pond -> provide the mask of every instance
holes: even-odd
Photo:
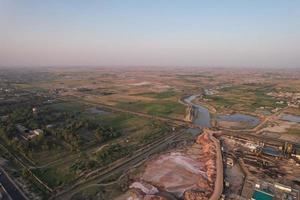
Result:
[[[288,114],[282,114],[280,119],[287,121],[293,122],[300,123],[300,116]]]
[[[260,122],[259,118],[250,115],[240,114],[234,114],[230,115],[218,115],[217,117],[217,121],[224,121],[237,122],[246,123],[250,126],[253,127],[257,126]]]
[[[274,156],[278,156],[277,157],[282,155],[281,151],[275,148],[267,146],[265,146],[264,148],[263,146],[262,152],[268,155]]]

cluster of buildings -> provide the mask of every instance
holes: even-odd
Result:
[[[224,88],[227,88],[233,86],[230,84],[224,84],[220,85],[215,87],[216,88],[204,89],[204,95],[210,96],[211,95],[217,94],[218,92],[218,90],[220,90]]]
[[[250,184],[247,186],[252,186],[249,188],[244,188],[242,194],[242,199],[261,200],[273,200],[277,199],[284,200],[298,200],[299,198],[299,191],[294,189],[289,186],[285,185],[275,182],[269,182],[261,180],[256,180],[255,183],[250,181],[248,183]],[[249,190],[251,194],[252,193],[250,198],[247,194],[248,192],[245,190]]]
[[[208,96],[212,95],[217,94],[217,91],[213,89],[204,89],[204,95]]]
[[[299,152],[295,152],[300,147],[296,144],[285,142],[276,142],[267,144],[261,140],[251,140],[244,138],[235,138],[229,137],[232,142],[234,138],[235,146],[227,146],[226,157],[225,162],[228,169],[233,173],[236,169],[237,164],[243,175],[243,185],[242,185],[239,193],[235,193],[237,198],[241,200],[278,200],[276,199],[285,200],[300,200],[300,193],[297,187],[296,188],[292,187],[290,180],[286,180],[280,179],[280,184],[277,178],[281,172],[275,163],[283,163],[287,160],[294,160],[295,167],[300,165]],[[225,178],[225,187],[233,189],[232,188],[233,181],[230,176]],[[268,178],[263,178],[267,175]],[[235,167],[235,170],[231,170]]]
[[[237,196],[235,197],[241,200],[280,200],[298,200],[300,199],[300,195],[299,190],[298,190],[287,185],[282,184],[277,182],[273,182],[267,181],[254,176],[248,171],[249,172],[244,172],[245,176],[243,185],[241,193]],[[235,164],[233,159],[228,157],[227,162],[227,166],[232,168],[234,164]],[[229,182],[225,180],[225,186],[229,187]],[[242,165],[244,165],[243,162]]]
[[[300,107],[300,93],[288,92],[269,92],[271,93],[267,93],[267,95],[277,98],[283,99],[287,99],[287,103],[289,107],[293,107],[298,108]],[[278,101],[278,103],[284,102],[282,101]]]
[[[22,125],[18,124],[17,123],[16,127],[20,134],[21,138],[22,138],[27,141],[32,139],[35,138],[35,137],[40,135],[43,134],[43,130],[40,129],[30,130]]]

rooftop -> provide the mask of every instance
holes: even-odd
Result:
[[[273,195],[268,193],[264,191],[259,190],[255,190],[255,192],[253,194],[252,199],[255,200],[273,200]]]

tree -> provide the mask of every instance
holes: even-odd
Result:
[[[97,128],[95,132],[95,136],[98,141],[102,141],[103,139],[102,135],[103,135],[101,128]]]

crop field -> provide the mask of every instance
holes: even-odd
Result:
[[[159,93],[153,92],[143,93],[135,94],[135,96],[143,96],[150,97],[156,99],[165,99],[174,97],[179,96],[177,92],[170,90],[166,90],[168,91],[158,92]]]
[[[271,96],[267,95],[269,92],[273,92],[275,90],[273,86],[258,85],[254,84],[252,85],[241,85],[224,88],[219,90],[217,94],[210,95],[206,95],[205,98],[207,98],[211,104],[215,105],[219,110],[229,110],[250,112],[254,112],[259,109],[263,109],[269,111],[274,110],[277,106],[281,108],[286,106],[286,104],[281,104],[275,103],[279,100]]]
[[[138,112],[141,112],[149,114],[156,116],[170,116],[168,117],[177,116],[184,116],[185,112],[185,106],[177,102],[167,101],[162,101],[156,102],[158,101],[154,101],[152,102],[123,102],[116,105],[120,108]]]

